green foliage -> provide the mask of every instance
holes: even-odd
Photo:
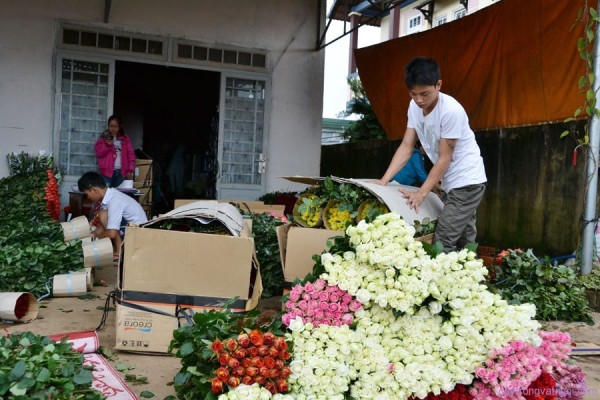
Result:
[[[600,264],[594,264],[591,273],[587,275],[580,275],[578,278],[579,283],[587,289],[594,290],[600,290]]]
[[[348,83],[353,94],[353,98],[349,112],[345,113],[346,116],[354,114],[358,115],[359,119],[353,122],[343,134],[343,137],[349,140],[350,142],[362,140],[385,139],[387,136],[376,115],[368,99],[363,86],[359,79],[355,78],[349,78]]]
[[[278,242],[276,232],[276,228],[284,223],[281,219],[273,217],[272,215],[265,213],[260,214],[252,213],[252,228],[255,242],[256,254],[260,267],[263,289],[262,297],[270,297],[276,295],[281,295],[285,283]]]
[[[13,176],[0,180],[0,292],[26,291],[38,296],[46,292],[45,284],[54,275],[83,268],[83,258],[80,241],[65,243],[61,226],[49,216],[44,198],[44,188],[48,180],[46,169],[30,171],[29,166],[38,164],[33,163]]]
[[[213,310],[197,313],[193,316],[194,324],[184,326],[174,331],[173,338],[169,347],[169,352],[175,352],[175,356],[181,359],[182,367],[173,380],[178,399],[214,399],[218,397],[211,391],[211,381],[215,374],[218,364],[216,357],[211,348],[211,344],[217,339],[224,341],[229,338],[237,338],[238,334],[256,329],[262,332],[270,331],[277,336],[283,336],[283,327],[280,316],[276,315],[269,319],[265,319],[257,309],[241,314],[232,312],[230,308],[223,310]]]
[[[55,342],[46,336],[39,336],[29,332],[0,337],[0,399],[7,398],[18,400],[42,400],[49,399],[66,400],[75,399],[88,400],[105,399],[100,393],[91,387],[92,381],[92,374],[88,367],[83,366],[83,355],[72,349],[71,344],[64,339],[60,342]]]
[[[297,193],[298,192],[280,191],[276,191],[272,192],[266,193],[259,197],[258,200],[262,201],[266,204],[276,204],[276,201],[278,197],[295,197]]]
[[[415,233],[414,237],[419,237],[434,233],[436,228],[437,220],[431,220],[427,217],[421,221],[415,220],[414,223]]]
[[[519,249],[511,249],[502,253],[502,263],[495,268],[495,277],[489,284],[491,290],[498,293],[511,304],[533,303],[537,309],[537,319],[545,320],[583,321],[589,323],[593,323],[583,287],[578,281],[577,273],[568,266],[560,265],[554,266],[548,258],[542,259],[537,258],[530,249],[526,252]]]

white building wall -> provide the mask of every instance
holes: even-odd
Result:
[[[7,163],[2,161],[10,151],[36,153],[39,149],[52,150],[52,133],[55,120],[54,103],[54,58],[56,37],[60,20],[80,24],[90,24],[109,29],[117,29],[264,50],[270,53],[272,83],[269,125],[268,160],[266,175],[266,191],[294,189],[295,185],[277,177],[287,175],[315,175],[319,174],[324,61],[324,51],[315,51],[318,32],[316,3],[303,0],[170,0],[141,0],[113,1],[108,24],[104,24],[104,0],[64,0],[49,2],[42,0],[0,1],[0,12],[3,22],[0,26],[0,137],[3,143],[0,149],[0,178],[8,175]]]

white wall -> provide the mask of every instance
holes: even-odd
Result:
[[[323,86],[324,51],[315,51],[317,39],[317,1],[297,0],[170,0],[133,0],[112,2],[109,24],[103,24],[104,0],[59,0],[51,2],[43,0],[0,1],[0,13],[4,22],[0,25],[0,137],[3,143],[0,149],[0,178],[9,175],[5,160],[6,153],[24,151],[35,154],[40,149],[52,150],[52,133],[54,121],[54,54],[58,20],[95,25],[107,28],[186,38],[211,43],[226,44],[270,51],[272,63],[272,84],[268,152],[269,161],[266,176],[266,191],[287,190],[297,186],[277,177],[284,175],[319,175]]]

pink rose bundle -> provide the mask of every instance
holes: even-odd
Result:
[[[547,399],[562,399],[577,400],[582,399],[586,391],[585,376],[579,367],[567,363],[571,349],[571,339],[569,334],[557,331],[553,332],[539,331],[539,335],[543,340],[541,345],[537,348],[526,342],[520,341],[513,341],[502,348],[490,351],[489,358],[484,365],[476,369],[476,378],[470,391],[474,399],[483,400],[499,399],[508,400],[514,400],[526,398]],[[549,396],[537,397],[528,395],[545,393]],[[549,375],[545,379],[539,380],[542,373]]]
[[[298,285],[293,287],[285,304],[288,312],[281,317],[283,322],[287,327],[293,319],[300,317],[304,323],[311,323],[315,326],[323,324],[335,326],[350,325],[353,323],[354,319],[353,313],[362,308],[362,304],[347,292],[341,289],[337,285],[329,286],[323,279],[319,279],[313,283],[308,282],[304,286]]]

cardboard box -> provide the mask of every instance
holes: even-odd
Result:
[[[173,331],[179,325],[174,313],[181,308],[190,308],[195,310],[220,308],[233,298],[239,298],[232,307],[235,311],[246,311],[256,308],[262,293],[262,283],[250,226],[246,224],[235,207],[213,201],[205,201],[178,208],[156,219],[140,226],[127,226],[121,254],[117,286],[119,290],[117,316],[116,348],[122,350],[166,353]],[[189,217],[191,212],[199,218],[219,217],[227,220],[227,227],[233,236],[224,235],[153,229],[152,225],[165,219]]]
[[[136,183],[144,187],[148,186],[152,186],[153,174],[153,160],[146,154],[139,150],[136,150],[136,167],[134,173],[134,188]]]
[[[257,214],[262,213],[273,212],[279,215],[283,215],[285,210],[285,205],[267,204],[261,201],[233,200],[217,200],[218,202],[223,203],[228,203],[233,204],[237,207],[244,211],[249,211]],[[176,199],[174,203],[175,208],[198,201],[198,199]]]
[[[302,280],[306,275],[312,271],[315,263],[311,256],[320,254],[329,249],[328,242],[337,236],[342,236],[345,232],[323,229],[307,228],[291,225],[281,225],[276,228],[282,264],[286,283],[291,283],[296,279]]]
[[[139,187],[141,188],[136,188],[139,190],[140,194],[138,201],[142,206],[151,206],[153,198],[152,187]]]

